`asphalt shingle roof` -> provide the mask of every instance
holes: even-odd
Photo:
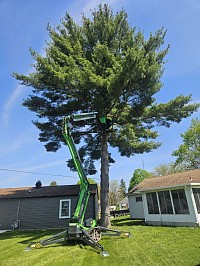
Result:
[[[76,196],[78,195],[80,190],[80,186],[78,185],[64,185],[60,186],[42,186],[41,188],[31,187],[11,188],[0,188],[0,199],[7,198],[27,198],[42,197],[61,196]],[[90,190],[91,194],[93,194],[97,193],[97,185],[95,184],[90,184]]]
[[[165,188],[175,187],[179,186],[197,184],[197,182],[200,186],[200,169],[196,170],[193,170],[185,172],[178,173],[165,176],[161,176],[157,177],[149,178],[146,179],[141,182],[130,191],[129,194],[135,192],[150,190]]]

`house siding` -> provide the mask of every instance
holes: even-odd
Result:
[[[137,196],[138,197],[140,197],[143,195],[141,194],[139,195],[129,195],[128,199],[129,201],[129,206],[130,218],[133,219],[143,219],[145,218],[144,213],[143,202],[143,198],[142,201],[136,201]]]
[[[60,199],[69,199],[66,197],[50,197],[46,198],[26,198],[21,200],[20,215],[19,217],[20,221],[20,229],[38,229],[47,228],[64,227],[67,225],[65,221],[69,219],[59,219],[59,209]],[[73,198],[71,202],[73,206]]]
[[[76,207],[78,196],[69,196],[71,197],[63,196],[64,197],[58,196],[60,197],[43,197],[33,198],[11,199],[0,199],[0,214],[1,212],[0,221],[0,230],[10,230],[12,225],[15,221],[19,220],[19,229],[23,230],[32,229],[57,228],[63,228],[67,227]],[[61,199],[71,199],[71,211],[70,218],[65,218],[59,219],[59,207]],[[95,198],[98,196],[95,195],[91,195],[89,200],[85,218],[96,218],[97,215],[96,210]]]
[[[98,215],[99,211],[98,204],[98,198],[97,196],[93,194],[94,195],[91,195],[89,199],[88,204],[86,211],[85,218],[86,219],[92,218],[98,220]]]
[[[0,230],[9,230],[11,229],[11,225],[17,220],[18,207],[19,203],[19,199],[1,199],[0,202]]]

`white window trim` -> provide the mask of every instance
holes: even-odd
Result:
[[[172,192],[173,191],[169,190],[171,202],[173,211],[173,215],[176,215],[175,210],[174,204],[172,196]]]
[[[71,216],[71,199],[61,199],[59,205],[59,219],[68,218],[72,217]],[[62,214],[62,202],[66,202],[67,200],[69,203],[69,215],[68,216],[64,216],[60,215]]]

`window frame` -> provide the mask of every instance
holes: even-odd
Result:
[[[160,214],[174,214],[170,192],[169,190],[165,190],[163,191],[159,191],[157,192],[159,205],[160,207]]]
[[[59,204],[59,219],[62,219],[71,218],[71,199],[60,199]],[[62,213],[63,206],[62,205],[63,202],[68,202],[69,203],[68,214],[68,215],[63,216]]]
[[[135,199],[136,202],[142,202],[143,201],[142,196],[136,196]]]
[[[194,195],[194,200],[196,205],[197,213],[200,214],[200,188],[194,187],[193,189],[192,187],[193,197]]]
[[[147,204],[148,214],[160,214],[159,205],[157,194],[157,192],[149,192],[147,193],[146,194],[146,200]]]
[[[177,189],[175,190],[171,190],[172,200],[172,201],[174,208],[174,214],[177,215],[186,215],[190,214],[189,204],[188,203],[185,191],[184,189]],[[187,212],[183,211],[185,210],[184,205],[185,204],[187,204]],[[183,191],[184,197],[185,198],[181,198],[180,196]],[[177,198],[174,197],[177,196]],[[176,192],[176,196],[175,194]],[[177,204],[178,202],[178,206]],[[179,211],[178,209],[179,207]]]

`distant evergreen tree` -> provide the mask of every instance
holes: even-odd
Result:
[[[120,193],[120,197],[122,200],[125,196],[126,198],[126,184],[124,180],[122,179],[121,179],[119,187]]]

